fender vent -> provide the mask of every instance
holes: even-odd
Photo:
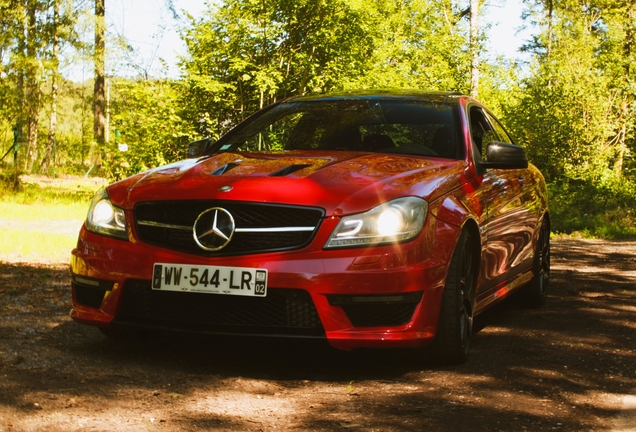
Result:
[[[210,174],[213,175],[218,176],[223,175],[223,174],[240,165],[233,163],[228,163],[218,168]]]
[[[312,165],[306,164],[298,164],[296,165],[291,165],[281,169],[269,175],[270,176],[274,177],[275,176],[286,176],[290,174],[308,167]]]

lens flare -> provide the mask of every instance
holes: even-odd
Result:
[[[107,201],[103,200],[96,205],[93,211],[93,221],[96,223],[107,223],[112,222],[114,216],[114,212],[112,207]]]
[[[382,212],[379,216],[377,220],[377,228],[379,233],[383,235],[393,235],[400,231],[402,228],[404,220],[402,214],[397,209],[393,208],[388,208]]]

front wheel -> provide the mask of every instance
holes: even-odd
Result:
[[[467,231],[463,231],[452,257],[444,289],[436,337],[430,345],[424,348],[425,361],[440,364],[461,364],[467,360],[473,325],[474,301],[474,288],[476,271],[472,245],[470,235]]]

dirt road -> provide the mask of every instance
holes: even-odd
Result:
[[[519,297],[513,297],[476,320],[477,331],[468,364],[441,368],[421,367],[412,351],[369,351],[347,353],[334,350],[322,344],[238,341],[230,342],[204,338],[149,340],[134,345],[111,341],[92,328],[77,325],[67,317],[70,306],[69,275],[66,265],[0,263],[0,431],[187,431],[196,430],[425,431],[636,431],[636,242],[553,240],[553,269],[551,290],[547,306],[537,309],[526,308]]]

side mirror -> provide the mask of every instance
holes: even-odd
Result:
[[[524,169],[528,167],[528,161],[525,149],[519,146],[511,144],[498,142],[491,142],[487,144],[486,151],[486,162],[481,163],[481,167],[495,169]]]
[[[212,142],[211,137],[191,142],[188,145],[187,154],[187,158],[196,158],[204,154]]]

